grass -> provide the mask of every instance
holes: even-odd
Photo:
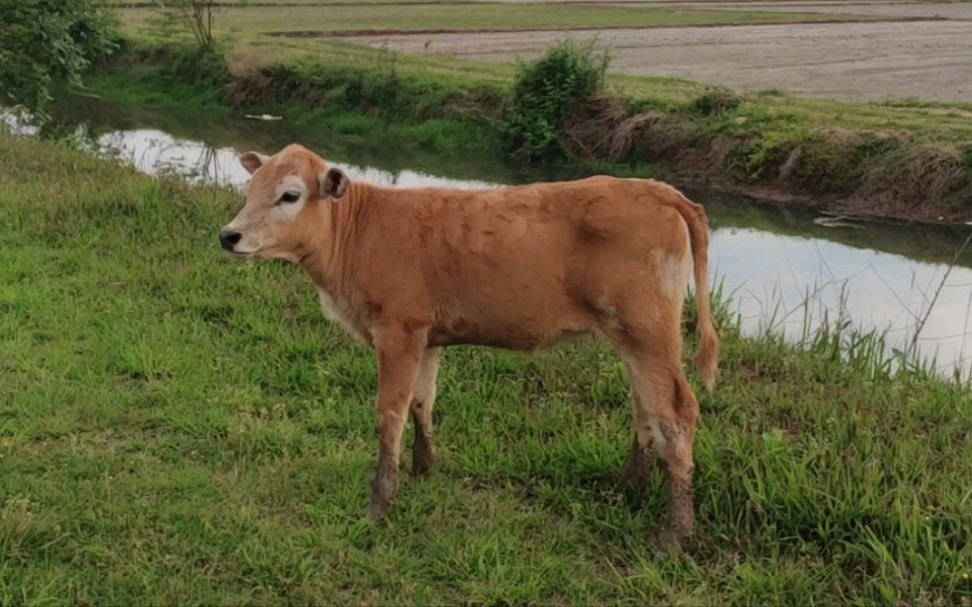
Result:
[[[325,7],[296,5],[286,7],[260,6],[226,7],[217,13],[216,30],[224,33],[232,32],[251,37],[270,32],[305,31],[329,32],[383,30],[409,31],[444,30],[454,31],[489,30],[581,29],[623,27],[656,27],[808,22],[840,20],[867,20],[871,18],[851,15],[725,10],[677,10],[653,7],[613,7],[609,6],[482,3],[462,4],[409,4],[363,5],[338,4]],[[152,28],[151,21],[159,17],[159,10],[142,8],[120,10],[123,21],[137,31]]]
[[[220,8],[233,6],[242,8],[255,6],[270,5],[284,6],[307,5],[325,6],[355,4],[399,5],[406,4],[461,4],[469,2],[469,0],[234,0],[219,2]],[[128,0],[103,0],[104,5],[126,8],[138,8],[147,4],[147,0],[138,1]],[[134,3],[137,7],[130,7]],[[478,3],[478,0],[471,0]]]
[[[215,187],[191,188],[172,178],[152,178],[59,145],[0,134],[0,249],[0,356],[4,397],[0,410],[0,604],[266,604],[714,604],[972,604],[972,441],[972,408],[965,387],[911,369],[891,377],[874,338],[823,330],[799,350],[771,336],[741,339],[728,316],[722,316],[724,362],[716,395],[701,397],[702,418],[696,445],[698,530],[684,554],[669,562],[654,562],[646,546],[664,503],[657,469],[641,504],[621,499],[610,491],[630,441],[630,410],[620,361],[603,346],[584,341],[529,358],[487,349],[451,348],[444,359],[436,415],[442,467],[428,480],[406,479],[390,521],[375,526],[356,516],[368,498],[375,448],[372,408],[376,377],[372,356],[323,319],[310,284],[290,265],[233,263],[218,250],[215,234],[239,205],[239,194]]]

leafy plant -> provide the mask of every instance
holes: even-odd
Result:
[[[566,154],[562,140],[562,129],[571,112],[586,103],[603,88],[605,73],[611,59],[607,52],[597,57],[593,50],[593,40],[588,46],[580,47],[567,40],[559,41],[550,47],[544,56],[531,63],[520,63],[514,84],[512,101],[504,130],[504,137],[508,150],[516,160],[527,162],[558,159]]]
[[[0,103],[21,105],[35,112],[41,112],[52,99],[52,86],[59,81],[65,81],[73,85],[80,85],[82,75],[96,58],[110,54],[117,48],[116,23],[110,11],[88,0],[0,0],[0,13],[3,17],[3,26],[0,30]]]
[[[691,105],[692,109],[703,116],[709,116],[718,114],[736,109],[741,104],[741,99],[730,91],[719,89],[712,89],[707,91],[695,99]]]

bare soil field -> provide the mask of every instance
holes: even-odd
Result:
[[[706,0],[670,0],[661,2],[650,2],[651,6],[659,6],[714,10],[738,10],[809,13],[836,13],[891,18],[917,18],[963,20],[972,20],[972,2],[888,2],[872,1],[848,2],[843,0],[789,1],[777,1],[771,0],[726,2]],[[617,5],[630,6],[630,4],[618,2]]]
[[[697,10],[741,9],[759,11],[806,12],[820,12],[871,15],[885,17],[934,17],[956,19],[972,19],[972,0],[694,0],[452,0],[450,1],[520,4],[578,4],[604,6],[637,6],[674,7]],[[302,0],[309,2],[330,2],[339,0]],[[384,0],[389,1],[407,1],[403,0]]]
[[[590,29],[567,32],[529,31],[486,33],[399,34],[348,38],[353,42],[415,53],[447,55],[492,62],[508,62],[518,57],[526,59],[540,55],[552,41],[567,36],[579,41],[597,38],[597,47],[613,49],[612,69],[621,73],[678,77],[745,90],[779,90],[799,96],[862,101],[882,101],[912,98],[935,101],[972,102],[972,4],[925,5],[970,13],[970,20],[896,21],[849,23],[754,25],[644,29]],[[751,2],[744,5],[751,9],[777,10],[779,3]],[[902,4],[886,5],[886,9],[901,8]]]

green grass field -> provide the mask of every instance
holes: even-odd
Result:
[[[868,20],[862,17],[816,13],[797,13],[750,11],[683,10],[648,7],[614,7],[608,6],[474,3],[470,4],[421,4],[301,6],[274,7],[262,6],[224,7],[216,13],[216,30],[220,32],[235,32],[243,36],[258,36],[266,32],[317,31],[330,32],[372,30],[486,30],[575,29],[620,27],[657,27],[829,21],[837,18],[851,20]],[[155,9],[122,9],[120,13],[124,22],[137,31],[152,27],[151,22],[161,14]]]
[[[247,7],[267,5],[289,6],[302,5],[314,5],[318,6],[375,4],[382,5],[427,4],[442,4],[469,3],[469,0],[219,0],[219,8]],[[136,1],[130,0],[101,0],[105,6],[116,6],[126,8],[132,4],[145,6],[149,0]],[[771,0],[755,0],[758,2]]]
[[[862,337],[841,350],[834,334],[822,333],[802,352],[769,337],[741,339],[723,313],[723,371],[715,396],[702,396],[696,474],[697,537],[671,562],[654,561],[648,543],[665,503],[657,469],[642,499],[623,499],[610,491],[630,444],[630,411],[622,368],[608,349],[585,341],[530,358],[486,349],[449,349],[443,364],[436,413],[441,466],[429,480],[406,478],[388,522],[372,525],[357,514],[367,502],[376,446],[371,406],[377,379],[372,356],[323,319],[308,281],[291,265],[233,263],[218,248],[216,232],[236,211],[240,195],[218,188],[190,188],[175,180],[151,178],[60,146],[0,134],[0,251],[0,387],[0,604],[632,604],[972,604],[972,412],[968,389],[912,371],[890,379],[873,357],[877,343]]]

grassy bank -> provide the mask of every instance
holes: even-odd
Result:
[[[794,99],[771,91],[746,96],[675,79],[608,75],[584,91],[571,90],[571,78],[556,79],[564,65],[553,58],[557,49],[529,67],[490,65],[449,58],[398,54],[337,41],[316,39],[260,41],[242,36],[223,51],[203,59],[190,48],[146,36],[135,39],[95,90],[108,94],[186,100],[186,90],[233,109],[283,114],[288,121],[381,140],[416,142],[440,154],[486,154],[564,167],[570,172],[642,172],[648,165],[663,169],[661,176],[680,185],[742,193],[766,200],[855,216],[957,223],[972,220],[972,112],[968,106],[912,103],[877,105]],[[598,58],[577,47],[568,63],[595,65]],[[522,137],[510,137],[510,131],[526,123],[530,142],[543,142],[541,153]],[[539,74],[525,90],[519,84],[530,70]],[[530,117],[524,100],[541,110]]]
[[[972,518],[968,494],[972,468],[972,418],[967,389],[912,370],[891,378],[874,357],[873,342],[822,332],[799,351],[770,336],[743,340],[722,312],[724,362],[716,395],[702,397],[697,450],[698,535],[684,554],[668,563],[653,562],[645,546],[664,503],[660,473],[655,470],[642,504],[611,493],[629,441],[630,408],[621,367],[607,349],[586,341],[530,358],[484,349],[450,349],[443,364],[437,418],[442,467],[427,481],[406,480],[391,520],[376,526],[359,519],[375,457],[372,406],[376,380],[373,358],[323,319],[307,280],[291,265],[233,263],[218,250],[215,234],[240,203],[235,192],[139,175],[134,170],[53,144],[0,136],[0,209],[6,228],[0,232],[0,358],[3,362],[0,444],[0,604],[78,603],[521,604],[792,603],[971,604]]]

